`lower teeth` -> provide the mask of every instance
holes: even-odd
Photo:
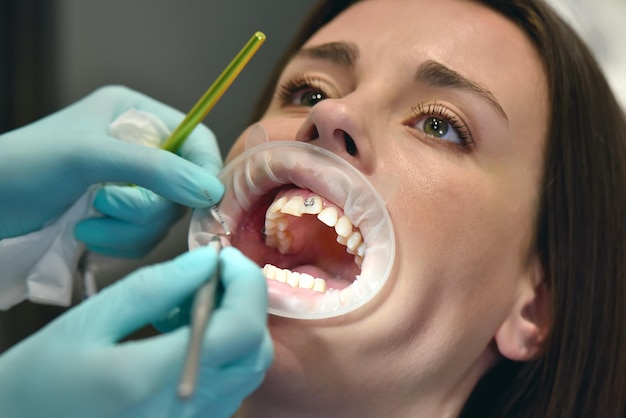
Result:
[[[308,274],[304,273],[293,272],[287,269],[282,269],[270,264],[266,264],[263,268],[263,273],[266,279],[273,280],[286,283],[295,288],[300,288],[312,290],[321,293],[325,293],[327,289],[326,283],[324,279],[314,277]]]

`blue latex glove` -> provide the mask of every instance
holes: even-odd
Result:
[[[59,216],[81,196],[91,184],[105,182],[117,182],[142,186],[154,192],[138,187],[107,186],[97,194],[94,205],[106,217],[86,221],[77,226],[76,235],[92,250],[114,256],[140,256],[147,252],[165,232],[167,228],[182,212],[173,202],[192,207],[207,207],[212,200],[219,201],[223,193],[223,186],[215,177],[223,165],[214,135],[203,125],[198,126],[178,152],[182,158],[166,151],[130,144],[111,137],[107,133],[111,122],[128,109],[133,108],[154,114],[173,130],[183,118],[183,114],[153,99],[124,87],[113,86],[102,88],[70,106],[39,121],[0,136],[0,239],[22,235],[39,229]]]
[[[272,344],[266,325],[267,291],[265,281],[258,267],[234,248],[226,248],[220,253],[221,279],[224,289],[221,301],[211,318],[205,337],[197,391],[188,401],[180,401],[176,394],[188,343],[189,329],[186,325],[168,333],[144,339],[117,343],[125,336],[162,316],[191,296],[195,289],[209,278],[217,263],[216,252],[207,246],[181,256],[170,262],[144,268],[115,283],[55,320],[42,330],[12,348],[0,357],[0,416],[27,418],[51,416],[68,418],[129,417],[137,418],[180,417],[231,417],[245,397],[259,385],[273,358]]]

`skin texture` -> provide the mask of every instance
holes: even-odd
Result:
[[[288,98],[289,104],[276,97],[261,121],[271,139],[311,141],[340,155],[367,175],[392,174],[399,180],[399,192],[387,202],[395,226],[398,244],[393,274],[383,291],[363,308],[342,317],[319,321],[296,321],[270,316],[270,329],[276,349],[275,362],[260,389],[249,398],[238,416],[273,417],[346,416],[456,416],[478,380],[501,356],[524,361],[537,355],[548,331],[547,291],[542,283],[542,269],[529,246],[536,216],[548,114],[546,82],[540,60],[530,42],[515,25],[493,11],[472,2],[449,0],[367,0],[350,8],[308,40],[305,49],[333,42],[348,42],[358,48],[358,57],[351,67],[308,55],[294,58],[283,73],[278,85],[303,74],[314,81]],[[414,77],[418,68],[427,61],[438,62],[491,93],[507,117],[482,95],[463,88],[437,86]],[[444,119],[451,116],[471,131],[471,144],[465,146],[424,134],[423,125],[429,115]],[[247,132],[243,133],[229,154],[227,161],[242,152]],[[309,92],[322,92],[326,99],[311,107]],[[355,141],[357,154],[346,149],[344,132]],[[424,116],[414,113],[415,106],[427,110]]]

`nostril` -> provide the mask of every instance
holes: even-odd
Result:
[[[349,134],[345,132],[343,134],[347,153],[352,156],[356,156],[358,151],[357,148],[356,144]]]
[[[316,126],[313,124],[305,130],[303,132],[299,137],[299,140],[306,142],[313,141],[319,138],[319,133]]]

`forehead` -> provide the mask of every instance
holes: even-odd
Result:
[[[339,37],[359,43],[367,50],[386,50],[390,52],[425,52],[438,56],[458,56],[458,62],[477,55],[490,62],[494,53],[484,56],[484,52],[490,50],[503,58],[516,55],[508,52],[512,47],[525,49],[527,53],[533,53],[533,49],[520,29],[503,16],[476,2],[464,0],[364,0],[353,5],[320,30],[308,41],[307,45],[322,43],[332,41]]]
[[[530,101],[545,105],[546,97],[545,79],[541,61],[533,45],[520,28],[500,14],[476,2],[464,0],[365,0],[355,4],[314,34],[304,46],[311,46],[338,41],[352,42],[359,48],[359,72],[388,69],[398,74],[412,74],[419,64],[427,60],[435,60],[488,88],[501,102],[508,114],[520,101],[526,104]],[[528,111],[527,107],[517,110]],[[547,106],[540,110],[545,112]]]

